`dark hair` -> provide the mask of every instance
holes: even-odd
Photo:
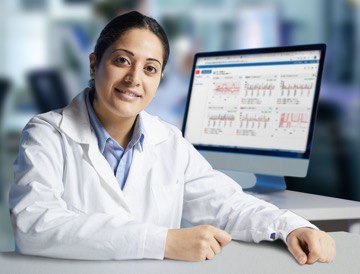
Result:
[[[150,31],[156,35],[160,40],[163,46],[163,53],[164,51],[162,71],[164,69],[169,57],[170,49],[168,39],[164,30],[155,19],[146,16],[136,11],[132,11],[127,13],[120,15],[112,19],[104,28],[101,32],[97,40],[94,51],[96,58],[98,64],[99,64],[104,53],[108,47],[122,36],[126,32],[132,29],[137,28],[142,29],[146,29]]]

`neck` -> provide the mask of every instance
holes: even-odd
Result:
[[[94,100],[92,103],[94,111],[102,125],[114,140],[116,140],[121,147],[125,149],[131,139],[135,125],[136,117],[125,118],[116,116],[112,114],[107,114],[100,111],[97,100]]]
[[[106,130],[114,140],[116,140],[121,147],[125,149],[130,141],[133,133],[135,123],[135,119],[116,119],[116,121],[109,121],[109,118],[104,121],[99,117],[100,120],[102,124]]]

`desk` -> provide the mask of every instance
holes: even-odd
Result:
[[[258,191],[259,195],[255,195],[262,198],[279,207],[279,208],[288,209],[310,221],[325,221],[348,220],[348,231],[354,233],[360,234],[360,202],[311,194],[287,190],[271,191],[264,189]]]
[[[282,242],[278,241],[274,243],[268,242],[263,242],[258,244],[233,241],[223,249],[223,251],[212,260],[194,263],[168,260],[161,261],[151,260],[107,261],[86,261],[54,259],[19,255],[12,252],[4,253],[0,253],[0,273],[22,274],[23,273],[29,274],[86,273],[90,274],[101,273],[111,274],[112,273],[143,273],[170,274],[185,273],[208,274],[217,273],[221,274],[256,273],[281,273],[315,273],[319,274],[343,273],[352,274],[359,273],[360,267],[360,260],[358,260],[360,252],[360,235],[343,232],[333,232],[329,234],[335,239],[337,247],[337,258],[330,264],[316,263],[312,265],[300,265],[295,261]]]

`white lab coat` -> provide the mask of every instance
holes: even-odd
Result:
[[[239,185],[223,174],[212,169],[208,162],[182,137],[178,129],[144,112],[140,114],[144,124],[145,132],[143,147],[137,144],[134,149],[133,160],[125,186],[122,192],[108,163],[99,150],[96,136],[91,128],[85,103],[86,90],[81,93],[65,109],[41,114],[31,119],[23,131],[19,153],[14,165],[15,181],[10,193],[9,204],[17,249],[20,253],[63,258],[116,260],[149,258],[160,259],[164,258],[164,250],[168,228],[180,228],[181,217],[193,224],[210,224],[228,231],[234,239],[257,242],[270,239],[270,234],[285,241],[289,231],[302,226],[312,226],[309,222],[286,210],[280,210],[274,206],[244,193]]]

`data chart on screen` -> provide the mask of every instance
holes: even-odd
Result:
[[[320,60],[320,51],[313,50],[309,51],[282,52],[257,54],[205,57],[197,59],[193,76],[186,128],[186,137],[191,143],[209,146],[221,146],[257,149],[281,150],[296,152],[305,152],[307,144]]]

